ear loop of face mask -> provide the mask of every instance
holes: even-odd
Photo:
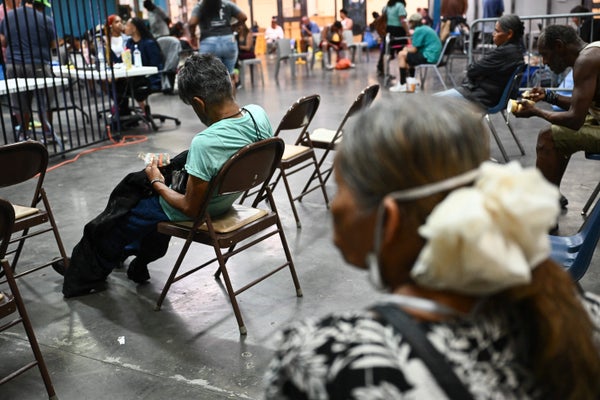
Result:
[[[479,174],[479,170],[475,169],[447,179],[430,184],[390,193],[383,197],[391,197],[397,201],[412,201],[468,184],[474,181]],[[376,289],[383,292],[389,290],[382,277],[379,257],[384,227],[385,211],[385,207],[382,201],[377,210],[373,246],[373,251],[366,254],[366,262],[369,273],[369,280]]]

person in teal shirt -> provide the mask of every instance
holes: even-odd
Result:
[[[442,44],[437,34],[431,27],[422,24],[422,16],[417,13],[409,16],[409,25],[411,29],[414,29],[411,46],[405,47],[398,55],[398,61],[400,73],[400,81],[389,90],[393,92],[406,92],[406,80],[407,76],[414,77],[415,66],[423,64],[432,64],[436,63],[440,56],[442,49]]]
[[[64,274],[63,293],[66,297],[85,295],[93,291],[103,290],[104,282],[111,271],[132,254],[136,257],[128,264],[127,278],[139,284],[150,279],[147,264],[165,255],[169,239],[150,249],[148,244],[153,236],[157,235],[157,224],[164,221],[193,220],[205,199],[210,198],[208,211],[212,217],[226,212],[241,194],[215,196],[207,192],[210,182],[217,174],[226,161],[244,146],[273,136],[273,130],[265,110],[257,105],[239,106],[235,100],[227,68],[219,59],[210,54],[195,54],[187,58],[177,77],[179,95],[183,102],[191,106],[200,120],[207,128],[195,135],[188,150],[185,167],[188,176],[185,189],[178,192],[167,185],[156,158],[149,163],[140,177],[137,172],[134,179],[142,178],[142,189],[146,194],[146,188],[152,188],[151,195],[138,196],[126,190],[134,190],[133,185],[127,187],[118,199],[126,198],[126,203],[110,204],[111,209],[124,209],[115,218],[102,225],[102,233],[95,234],[92,245],[83,239],[73,251],[68,268],[60,265],[52,265],[57,272]],[[125,209],[130,202],[132,208]],[[103,222],[110,217],[105,215]]]

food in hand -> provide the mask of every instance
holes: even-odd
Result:
[[[525,104],[529,104],[532,105],[536,103],[532,101],[524,99],[524,100],[519,101],[513,100],[509,100],[508,104],[507,109],[508,112],[513,113],[522,111],[523,108]]]
[[[532,97],[532,93],[528,90],[522,93],[522,97],[525,99],[528,99]]]

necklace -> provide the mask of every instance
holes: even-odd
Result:
[[[383,300],[392,303],[409,308],[422,311],[449,316],[463,316],[466,314],[455,309],[429,299],[398,294],[391,294],[384,296]]]
[[[239,110],[234,113],[230,115],[226,116],[220,119],[224,120],[222,119],[228,119],[238,115],[242,113],[242,109],[237,109]]]

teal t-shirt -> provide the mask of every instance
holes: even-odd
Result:
[[[435,63],[438,61],[442,48],[442,44],[436,32],[430,27],[426,25],[422,25],[415,28],[412,38],[412,46],[416,47],[420,53],[422,53],[429,63]]]
[[[397,2],[394,6],[386,6],[385,10],[387,18],[387,25],[390,26],[401,27],[402,25],[400,21],[400,17],[406,17],[407,13],[405,7],[401,2]]]
[[[251,143],[268,138],[273,136],[273,130],[266,112],[259,105],[247,105],[240,118],[230,118],[221,120],[208,127],[203,131],[195,135],[190,146],[185,166],[186,171],[191,175],[207,182],[217,175],[222,166],[234,154],[243,147]],[[211,216],[219,215],[227,211],[240,194],[234,194],[225,196],[215,196],[210,201],[208,211]],[[159,199],[161,207],[171,221],[191,220],[190,218],[167,203],[161,196]],[[256,128],[252,118],[256,123]]]

